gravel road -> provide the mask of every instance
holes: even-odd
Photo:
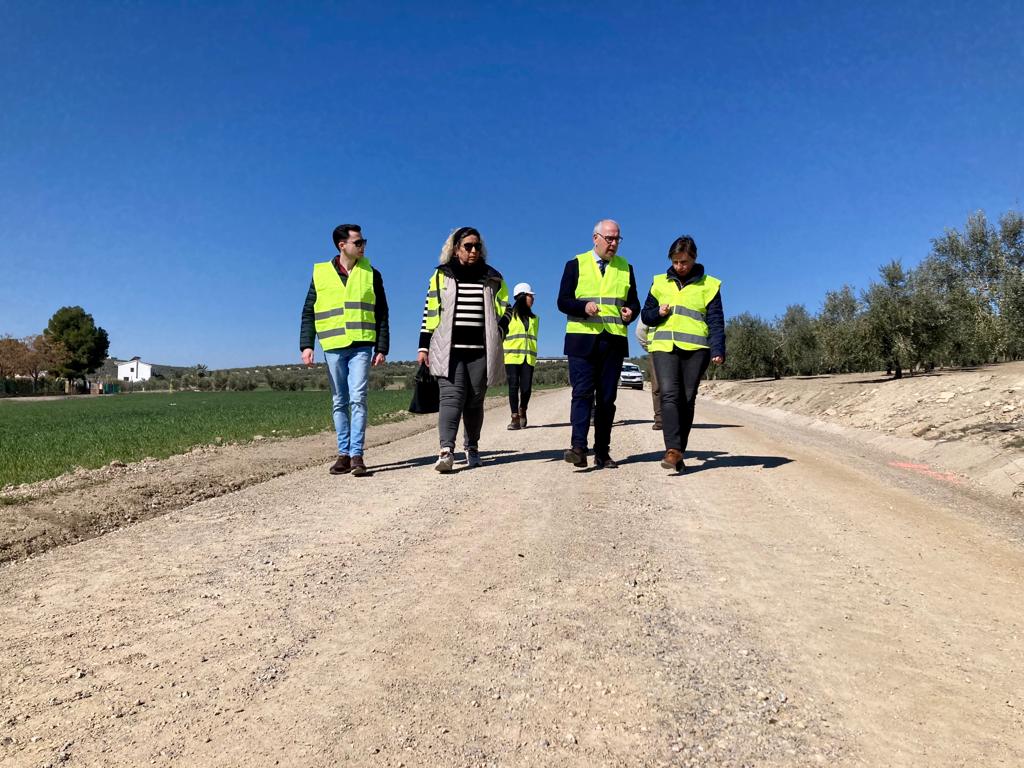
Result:
[[[0,569],[0,762],[5,766],[337,766],[804,766],[1024,765],[1024,527],[1016,510],[943,479],[889,465],[889,457],[839,437],[759,417],[756,413],[703,401],[699,406],[690,472],[680,477],[660,469],[661,434],[650,429],[650,392],[621,391],[613,444],[618,470],[577,470],[560,459],[568,439],[568,393],[561,391],[536,396],[527,431],[507,432],[502,410],[489,411],[481,444],[485,466],[442,477],[432,470],[437,432],[418,433],[372,449],[369,478],[328,476],[326,466],[298,471]]]

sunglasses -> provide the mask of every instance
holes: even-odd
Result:
[[[367,245],[368,239],[362,238],[350,242],[357,247],[363,247]]]
[[[482,244],[477,242],[472,243],[462,243],[461,246],[468,252],[482,252]]]

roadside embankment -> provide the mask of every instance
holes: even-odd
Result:
[[[787,378],[779,380],[712,381],[702,384],[702,395],[737,406],[757,409],[774,417],[844,434],[905,457],[923,472],[948,472],[998,495],[1019,498],[1024,494],[1024,362],[1013,362],[971,369],[945,370],[894,380],[880,372],[843,375]]]

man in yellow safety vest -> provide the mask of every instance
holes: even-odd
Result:
[[[595,466],[599,468],[615,468],[618,464],[610,457],[610,441],[619,378],[623,361],[629,352],[627,325],[639,315],[640,306],[632,267],[617,252],[621,237],[619,225],[614,220],[602,220],[595,225],[593,232],[593,249],[578,255],[565,265],[557,302],[559,310],[567,315],[564,351],[568,358],[572,398],[570,417],[572,428],[571,445],[564,455],[565,460],[579,468],[587,465],[587,447],[591,408],[595,401],[593,443]]]
[[[331,474],[366,475],[367,471],[363,456],[367,415],[369,368],[383,363],[389,350],[389,313],[381,275],[365,256],[366,240],[359,225],[345,223],[335,228],[331,237],[339,253],[330,261],[316,263],[303,311],[300,333],[301,357],[306,366],[312,366],[314,359],[314,339],[318,339],[324,352],[332,395],[333,420],[337,435],[338,457],[329,470]]]

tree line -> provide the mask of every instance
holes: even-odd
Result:
[[[60,380],[85,381],[87,375],[99,367],[108,354],[109,340],[106,330],[96,325],[92,316],[80,306],[61,308],[54,313],[43,332],[20,339],[7,335],[0,338],[0,394],[52,393],[57,391]],[[19,381],[16,376],[29,377]]]
[[[916,268],[906,269],[898,259],[879,267],[879,278],[858,294],[851,285],[826,293],[818,315],[812,315],[803,304],[789,305],[782,316],[769,321],[745,312],[726,321],[727,365],[713,372],[716,377],[738,379],[874,371],[884,369],[896,378],[937,367],[959,367],[1024,358],[1024,217],[1018,212],[1005,213],[995,226],[980,212],[968,218],[963,232],[953,229],[932,240],[930,253]]]

